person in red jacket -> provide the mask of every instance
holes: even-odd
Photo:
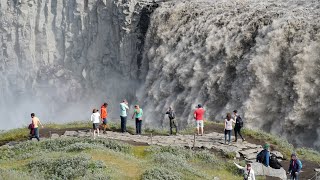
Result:
[[[108,104],[106,103],[104,103],[101,107],[101,117],[100,115],[101,119],[103,128],[103,133],[106,133],[106,130],[108,126],[107,123],[107,115],[108,117],[107,108]]]
[[[201,104],[198,104],[197,108],[194,112],[194,119],[196,120],[197,134],[202,136],[204,132],[203,130],[204,124],[204,117],[205,111],[202,106]],[[199,130],[200,128],[200,133],[202,134],[199,134]]]

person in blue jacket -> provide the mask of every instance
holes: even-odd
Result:
[[[297,158],[296,154],[293,153],[291,156],[291,158],[289,167],[288,174],[290,174],[290,180],[298,180],[299,178],[299,174],[302,168],[302,164],[300,160]]]
[[[261,163],[265,165],[267,167],[269,167],[270,154],[269,147],[270,147],[269,144],[266,143],[263,148],[265,148],[260,152],[259,152],[257,156],[256,161]]]

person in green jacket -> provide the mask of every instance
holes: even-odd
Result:
[[[143,110],[138,106],[140,105],[135,105],[134,113],[132,117],[133,120],[135,117],[136,125],[136,133],[137,135],[141,135],[141,130],[142,122]]]

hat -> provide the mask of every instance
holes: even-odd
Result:
[[[200,104],[198,104],[198,108],[201,108],[203,106]]]
[[[295,156],[296,158],[296,154],[294,152],[293,154],[292,152],[291,157]]]
[[[270,146],[267,142],[263,147],[264,149],[268,149]]]

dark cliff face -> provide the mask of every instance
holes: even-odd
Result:
[[[1,120],[3,129],[17,127],[28,124],[30,112],[35,112],[45,121],[52,121],[57,122],[87,119],[92,108],[96,108],[106,101],[110,104],[111,116],[118,117],[118,103],[124,98],[133,101],[135,97],[135,90],[138,83],[139,69],[141,62],[141,54],[144,44],[144,38],[148,24],[148,17],[152,10],[151,4],[145,3],[114,1],[69,1],[65,0],[57,1],[18,1],[0,0],[0,25],[0,48],[0,80],[1,114],[6,114],[6,118]]]

